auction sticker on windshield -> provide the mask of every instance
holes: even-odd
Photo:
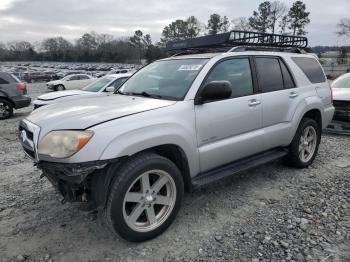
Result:
[[[178,70],[179,71],[196,71],[200,69],[202,65],[200,64],[196,64],[190,65],[191,64],[187,65],[181,65]]]

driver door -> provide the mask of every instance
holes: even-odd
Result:
[[[220,62],[208,73],[207,77],[202,86],[211,81],[216,81],[225,80],[231,82],[232,90],[231,98],[223,100],[210,102],[195,106],[197,137],[197,141],[200,158],[201,173],[207,171],[245,157],[263,151],[262,111],[261,96],[257,91],[254,84],[251,67],[251,61],[249,57],[235,58],[227,59]]]

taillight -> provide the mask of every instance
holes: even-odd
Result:
[[[328,82],[329,87],[331,95],[331,100],[333,104],[333,92],[332,87],[330,82]]]
[[[24,91],[22,92],[26,93],[26,85],[23,83],[18,83],[17,85],[16,83],[16,88],[20,91]]]

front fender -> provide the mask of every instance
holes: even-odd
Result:
[[[133,130],[115,137],[109,144],[102,153],[100,157],[101,160],[107,159],[111,159],[123,156],[130,156],[144,150],[158,146],[170,144],[180,147],[184,152],[188,161],[191,176],[199,172],[199,160],[197,147],[195,137],[197,136],[190,130],[186,130],[185,127],[170,123],[168,124],[157,124]]]

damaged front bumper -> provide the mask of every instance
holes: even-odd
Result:
[[[91,188],[92,188],[90,176],[88,176],[98,170],[102,169],[112,162],[116,162],[119,160],[105,160],[93,161],[81,163],[60,163],[41,161],[37,163],[37,167],[42,170],[42,177],[46,177],[53,185],[60,192],[64,198],[63,198],[62,202],[85,202],[91,200]]]

